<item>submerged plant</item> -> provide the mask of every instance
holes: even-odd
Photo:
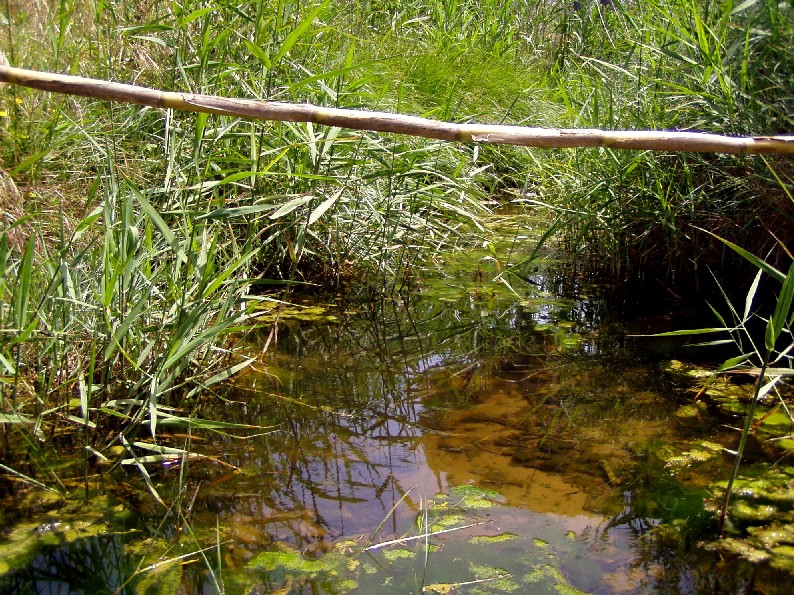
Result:
[[[775,390],[779,384],[794,373],[794,335],[791,330],[794,325],[794,310],[792,306],[794,295],[794,261],[785,273],[728,240],[717,238],[757,268],[758,272],[746,296],[743,311],[738,311],[724,293],[732,318],[729,324],[716,309],[712,309],[722,326],[665,333],[657,336],[694,335],[714,333],[731,333],[731,339],[722,339],[702,344],[706,345],[735,344],[742,353],[724,361],[706,381],[706,386],[715,378],[716,374],[737,369],[745,369],[756,377],[753,393],[745,415],[745,421],[734,457],[734,462],[727,484],[718,522],[718,532],[723,534],[732,488],[739,473],[748,437],[756,424],[755,411],[759,401]],[[762,280],[766,278],[781,284],[772,314],[759,313],[756,299]],[[759,339],[754,323],[759,320],[764,323],[763,344]],[[778,397],[788,413],[779,393]]]

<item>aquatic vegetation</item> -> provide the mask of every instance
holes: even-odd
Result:
[[[498,543],[511,540],[518,538],[518,534],[511,532],[507,532],[496,535],[490,536],[474,536],[468,541],[473,544],[477,544]]]
[[[450,504],[455,508],[467,510],[493,507],[496,504],[503,500],[503,497],[496,491],[479,487],[474,485],[459,485],[451,488],[448,496],[441,496],[442,500]]]
[[[724,446],[707,441],[698,441],[693,444],[693,448],[678,455],[669,457],[665,463],[665,467],[675,474],[692,467],[712,460],[716,457],[720,456],[724,451]]]
[[[559,570],[551,564],[544,564],[539,566],[523,577],[524,583],[531,585],[546,582],[550,582],[553,590],[562,595],[579,595],[586,592],[571,586]]]

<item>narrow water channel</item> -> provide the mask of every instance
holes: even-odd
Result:
[[[35,523],[35,530],[54,536],[24,568],[4,575],[4,589],[35,586],[36,592],[213,592],[221,582],[228,593],[523,593],[627,593],[784,592],[777,573],[761,574],[751,565],[709,553],[697,543],[715,538],[714,515],[703,509],[709,484],[725,477],[730,458],[719,455],[681,477],[669,473],[670,457],[707,438],[711,444],[731,441],[724,428],[701,417],[679,414],[686,402],[660,362],[611,333],[602,312],[607,306],[594,290],[549,274],[529,276],[522,290],[482,281],[479,266],[470,274],[374,303],[307,304],[278,309],[278,320],[245,337],[247,351],[257,360],[215,399],[205,401],[196,412],[201,418],[261,426],[244,438],[232,432],[191,433],[190,447],[208,458],[180,466],[149,469],[163,500],[179,503],[184,515],[165,514],[148,498],[135,471],[105,490],[108,505],[126,509],[125,529],[107,519],[108,533],[58,542],[58,528]],[[114,566],[99,577],[91,562],[99,558]],[[189,529],[196,547],[176,538]]]

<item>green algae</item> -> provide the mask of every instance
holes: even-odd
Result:
[[[288,574],[295,574],[313,577],[340,567],[339,561],[334,559],[329,555],[316,559],[307,559],[300,552],[283,544],[280,550],[263,552],[254,557],[248,564],[249,568],[253,569],[270,571],[276,569],[281,569]]]
[[[258,316],[258,320],[269,322],[278,320],[282,322],[292,320],[300,322],[338,322],[338,317],[329,313],[329,308],[318,305],[305,306],[297,305],[287,305],[273,306],[270,304],[265,304],[255,308],[262,313]]]
[[[674,414],[675,418],[684,421],[700,421],[708,411],[708,405],[703,401],[698,401],[694,403],[681,406]]]
[[[410,550],[403,548],[395,548],[393,549],[389,549],[383,552],[383,556],[387,561],[392,562],[399,560],[406,559],[413,559],[416,557],[416,553]]]
[[[303,582],[315,580],[326,581],[331,581],[340,592],[347,592],[358,587],[357,575],[361,565],[359,560],[350,557],[347,544],[343,543],[339,544],[330,552],[316,559],[308,559],[298,550],[282,543],[278,544],[279,550],[262,552],[253,558],[247,565],[248,574],[266,573],[273,580],[287,582],[294,580]]]
[[[705,550],[714,551],[724,554],[733,554],[742,558],[753,564],[759,564],[767,562],[771,559],[771,554],[763,548],[755,547],[746,540],[729,537],[703,545]]]
[[[713,370],[698,367],[688,363],[678,360],[670,360],[660,364],[660,370],[665,373],[677,379],[694,380],[704,380],[710,378],[713,374]]]
[[[37,515],[34,521],[21,521],[6,527],[5,533],[0,543],[0,576],[25,566],[44,548],[62,546],[114,532],[108,527],[115,524],[119,526],[130,514],[119,505],[112,503],[107,495],[97,494],[92,497],[88,506],[81,501],[65,501],[46,492],[34,492],[29,498],[26,506],[43,506],[49,510],[43,514]]]
[[[453,511],[447,511],[443,509],[435,510],[434,519],[431,523],[433,530],[449,528],[462,525],[466,522],[466,517],[462,514],[458,514]]]
[[[746,500],[756,500],[757,502],[774,504],[783,509],[789,509],[794,508],[794,468],[788,467],[770,467],[766,465],[744,468],[741,476],[735,480],[733,490],[734,497]],[[715,483],[715,487],[720,487],[724,493],[727,482],[723,481]]]
[[[580,590],[571,585],[563,575],[559,569],[549,564],[543,564],[538,566],[522,578],[523,582],[527,584],[535,584],[543,582],[550,583],[554,590],[563,595],[584,595],[586,592]]]
[[[794,573],[794,546],[790,545],[781,545],[771,549],[770,554],[771,552],[770,566],[779,570],[782,570],[789,573]]]
[[[518,539],[517,533],[507,532],[491,536],[474,536],[468,540],[470,544],[481,544],[498,543]]]
[[[454,506],[467,510],[490,508],[505,500],[498,492],[468,484],[464,484],[458,486],[452,487],[449,492],[449,498],[455,501]]]
[[[471,592],[476,593],[486,593],[495,591],[504,592],[512,592],[517,591],[522,588],[517,582],[513,580],[511,574],[504,569],[492,566],[470,563],[469,568],[477,581],[488,581],[483,584],[485,590],[481,587],[474,587]]]
[[[769,522],[779,517],[779,511],[775,506],[768,504],[761,503],[759,504],[751,503],[745,500],[738,499],[730,505],[729,511],[732,521],[736,524],[740,524],[744,525],[752,523],[760,523]]]
[[[170,594],[182,592],[183,572],[183,567],[179,564],[174,563],[157,567],[146,571],[141,577],[136,586],[136,592],[148,595]]]
[[[728,512],[728,537],[704,545],[707,550],[737,556],[753,564],[768,564],[771,568],[788,573],[794,573],[794,470],[790,467],[771,467],[759,464],[743,470],[743,475],[735,480]],[[708,505],[715,511],[719,509],[727,482],[721,481],[714,484],[715,497]]]
[[[679,455],[669,456],[665,464],[665,468],[673,473],[678,473],[684,470],[712,460],[721,455],[724,449],[721,445],[708,441],[699,441],[691,445],[691,449],[683,452]]]

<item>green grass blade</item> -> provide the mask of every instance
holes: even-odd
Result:
[[[17,329],[21,332],[27,325],[27,314],[29,302],[32,279],[33,259],[36,243],[36,238],[32,233],[28,240],[17,279],[17,284],[15,294],[15,320]]]
[[[273,60],[274,63],[282,59],[293,47],[297,42],[313,25],[315,19],[329,4],[331,0],[325,0],[308,14],[294,30],[287,36]]]
[[[784,325],[788,322],[791,311],[792,297],[794,297],[794,262],[792,262],[777,300],[775,310],[768,322],[767,344],[766,345],[769,350],[773,349],[783,329]]]
[[[713,237],[723,243],[756,267],[769,274],[769,275],[782,283],[786,280],[786,276],[781,272],[753,254],[730,241],[702,228],[696,228]]]
[[[159,214],[150,203],[138,189],[130,185],[130,189],[133,195],[140,204],[142,209],[146,214],[174,251],[174,252],[182,262],[187,262],[187,257],[180,243],[173,232]]]
[[[344,191],[344,188],[340,188],[337,192],[333,193],[330,197],[326,198],[320,205],[313,210],[308,219],[308,225],[312,225],[330,208],[335,204]]]

